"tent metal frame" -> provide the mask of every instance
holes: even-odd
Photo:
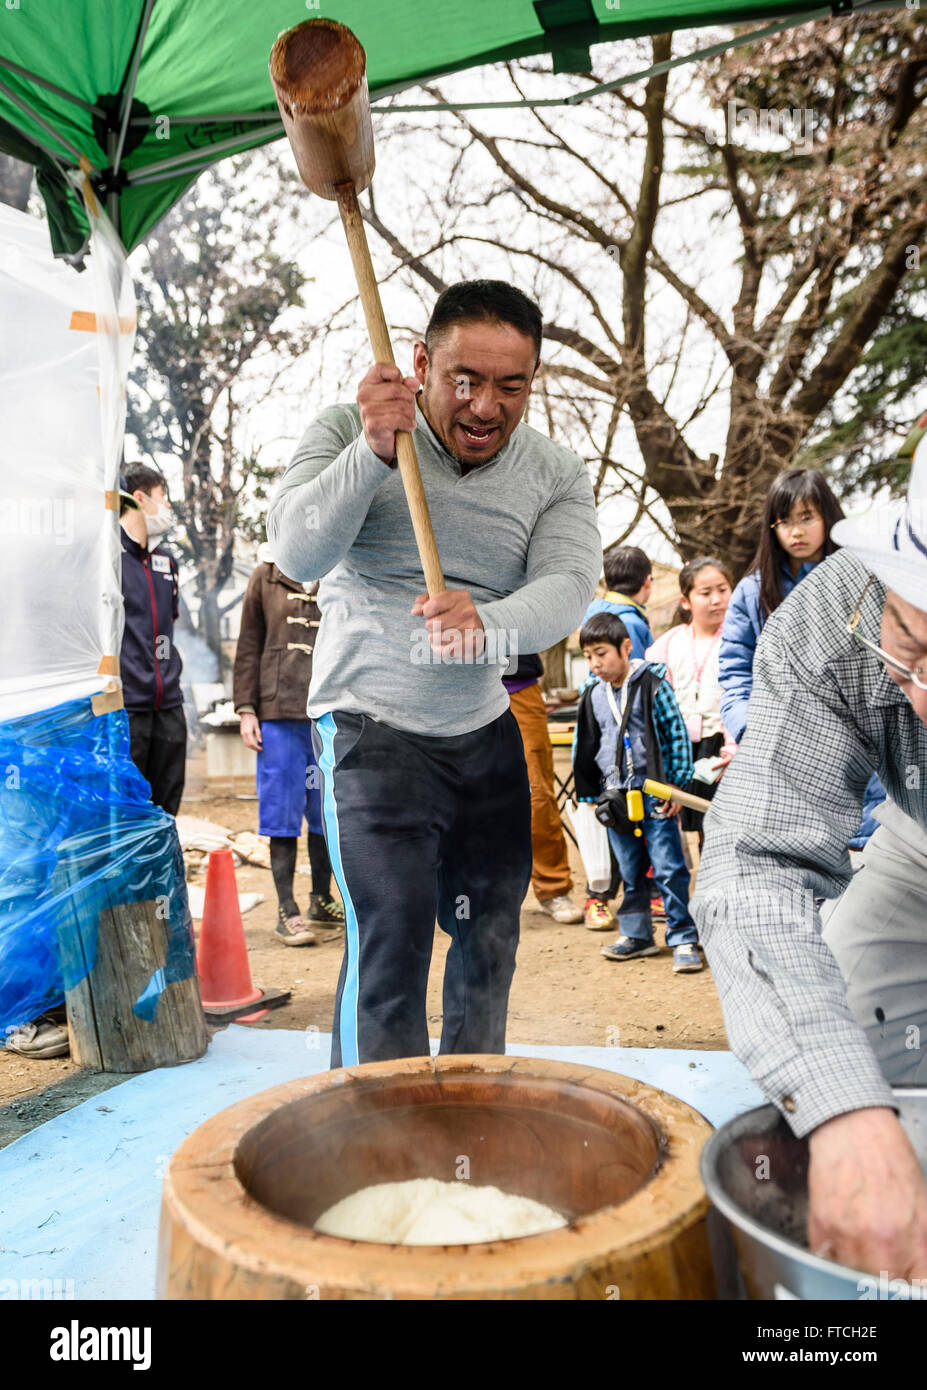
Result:
[[[19,76],[25,77],[37,85],[46,89],[89,112],[105,119],[105,112],[99,107],[92,103],[87,102],[28,69],[0,56],[0,67],[5,69]]]
[[[63,176],[67,170],[79,167],[73,162],[56,153],[43,141],[33,134],[28,137],[31,144],[40,149],[50,158]]]
[[[269,110],[234,113],[224,113],[219,116],[203,116],[197,115],[175,116],[169,117],[171,123],[175,125],[216,123],[220,124],[242,122],[256,122],[275,118],[278,114],[276,110]],[[150,126],[152,122],[152,116],[131,117],[129,124],[133,126]]]
[[[27,102],[7,86],[4,82],[0,81],[0,90],[21,110],[26,114],[43,130],[73,155],[77,163],[81,159],[81,152],[63,135],[46,122]],[[38,144],[58,163],[60,159],[34,136],[30,134],[27,138]]]
[[[159,176],[153,171],[170,170],[164,178],[173,178],[185,172],[182,166],[199,159],[209,152],[233,152],[234,148],[242,146],[242,141],[253,141],[259,138],[263,140],[265,136],[283,133],[282,123],[278,121],[274,124],[254,131],[247,135],[235,136],[172,158],[126,171],[126,182],[133,185],[143,182],[160,182]]]
[[[144,41],[151,16],[154,0],[146,0],[146,7],[141,19],[133,52],[129,75],[124,89],[120,115],[120,128],[112,165],[112,175],[114,179],[118,174],[127,133],[132,103],[143,51]]]

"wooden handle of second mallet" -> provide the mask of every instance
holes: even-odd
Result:
[[[380,364],[396,365],[367,241],[363,221],[353,183],[337,185],[337,199],[354,270],[375,362]],[[395,438],[397,462],[409,508],[428,593],[432,597],[446,589],[412,436],[408,431],[397,431]]]
[[[643,782],[643,791],[663,801],[671,801],[697,811],[704,812],[710,808],[711,802],[672,785],[647,779]]]

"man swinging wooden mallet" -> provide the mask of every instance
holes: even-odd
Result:
[[[332,405],[308,427],[270,505],[266,529],[278,563],[299,581],[322,578],[318,599],[322,614],[308,703],[323,786],[323,817],[333,868],[345,906],[346,942],[335,1007],[332,1065],[428,1054],[426,990],[436,920],[451,939],[444,977],[442,1052],[504,1052],[506,1015],[523,902],[531,871],[530,796],[522,744],[500,677],[519,651],[543,651],[576,628],[594,591],[602,556],[591,487],[582,460],[521,422],[539,360],[542,318],[536,304],[507,283],[483,279],[451,286],[437,301],[407,377],[394,364],[354,195],[373,174],[373,149],[363,50],[349,30],[331,20],[311,20],[282,35],[271,53],[270,73],[302,176],[312,190],[340,203],[376,361],[359,384],[356,405]]]

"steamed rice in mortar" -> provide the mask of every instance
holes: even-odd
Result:
[[[468,1183],[422,1178],[407,1181],[370,1185],[332,1205],[314,1222],[316,1231],[348,1239],[394,1244],[421,1245],[471,1244],[530,1236],[566,1226],[567,1218],[542,1203],[489,1186],[472,1186]]]

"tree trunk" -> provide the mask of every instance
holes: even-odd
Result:
[[[4,154],[0,154],[0,202],[13,207],[22,212],[26,212],[32,185],[33,169],[31,165]]]
[[[542,691],[550,694],[553,689],[566,687],[568,683],[566,676],[566,656],[568,639],[565,638],[542,654],[542,659],[544,670],[540,683]]]
[[[221,623],[216,589],[207,589],[204,582],[200,588],[200,603],[197,628],[197,632],[216,657],[219,664],[220,680],[222,667]],[[206,579],[201,575],[200,580]]]

